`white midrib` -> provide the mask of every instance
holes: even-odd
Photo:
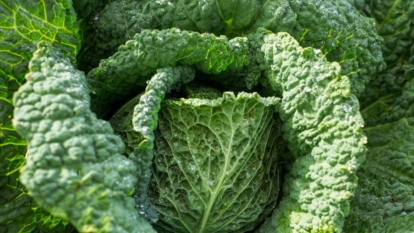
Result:
[[[222,173],[218,182],[218,184],[215,189],[211,192],[212,194],[209,199],[209,201],[207,207],[204,212],[202,220],[200,225],[196,232],[197,233],[203,233],[205,229],[207,226],[207,222],[210,216],[211,210],[213,206],[216,201],[216,199],[224,181],[229,164],[230,157],[231,147],[235,133],[233,126],[233,124],[231,124],[232,132],[232,136],[230,141],[228,145],[227,151],[224,168],[222,171]]]

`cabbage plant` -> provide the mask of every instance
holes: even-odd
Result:
[[[407,0],[274,1],[122,0],[5,0],[0,3],[0,153],[0,232],[357,232],[413,232],[412,141],[412,80],[414,73],[414,34],[413,30],[414,2]]]

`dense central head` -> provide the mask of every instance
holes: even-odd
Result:
[[[276,205],[279,189],[279,171],[277,165],[279,147],[282,141],[279,128],[280,124],[274,115],[279,99],[275,98],[262,98],[256,94],[241,93],[236,97],[232,92],[224,93],[223,97],[215,99],[192,99],[170,100],[163,101],[159,115],[159,123],[156,133],[154,163],[152,169],[153,177],[150,186],[150,199],[161,218],[156,224],[157,228],[174,232],[244,232],[251,229],[265,218]]]

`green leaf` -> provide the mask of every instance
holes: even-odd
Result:
[[[13,111],[12,98],[14,93],[24,82],[24,76],[28,70],[28,63],[37,44],[40,40],[49,40],[66,55],[74,59],[80,46],[77,34],[77,24],[75,14],[71,6],[71,1],[63,0],[58,1],[46,0],[29,1],[13,0],[0,1],[0,126],[0,232],[28,232],[41,229],[46,232],[53,228],[57,231],[63,232],[72,229],[66,220],[52,216],[46,211],[41,209],[27,193],[19,179],[19,169],[25,163],[26,142],[15,130],[12,125]]]
[[[413,183],[414,171],[414,154],[414,76],[412,68],[414,64],[414,45],[412,45],[409,59],[402,59],[395,65],[381,73],[376,80],[369,85],[369,93],[375,93],[366,97],[376,96],[376,101],[361,100],[369,103],[361,112],[367,123],[364,131],[368,137],[366,161],[357,173],[359,179],[358,188],[351,203],[351,212],[345,223],[345,232],[351,232],[355,231],[362,232],[411,232],[414,228],[413,220],[414,212],[414,187]]]
[[[124,45],[120,46],[117,52],[107,59],[101,61],[99,66],[88,73],[88,83],[91,88],[92,96],[93,109],[98,115],[102,115],[107,109],[108,104],[121,100],[127,95],[135,92],[146,85],[146,81],[155,73],[157,69],[165,67],[173,67],[177,65],[189,65],[204,73],[217,74],[225,70],[239,70],[248,63],[250,59],[247,55],[248,46],[246,38],[236,38],[229,40],[225,37],[217,37],[212,34],[183,31],[175,28],[166,30],[144,30]]]
[[[24,75],[27,71],[28,62],[36,48],[36,44],[42,40],[49,41],[59,48],[64,55],[74,59],[80,47],[79,38],[77,34],[78,26],[76,19],[76,15],[72,7],[70,0],[37,0],[33,1],[15,0],[4,0],[0,2],[0,37],[2,40],[0,43],[0,76],[5,76],[9,79],[16,79],[18,83],[24,82]]]
[[[27,143],[16,131],[12,125],[13,107],[11,103],[12,96],[19,86],[16,80],[7,81],[5,78],[0,77],[0,195],[0,232],[8,233],[41,231],[46,232],[71,232],[74,228],[70,225],[68,221],[61,218],[53,216],[48,212],[39,207],[20,182],[20,175],[19,170],[25,162],[25,158]]]
[[[320,49],[329,62],[339,62],[341,66],[341,74],[349,77],[352,87],[351,91],[357,96],[361,94],[372,75],[384,69],[384,63],[381,51],[382,38],[378,35],[374,20],[363,15],[357,9],[362,8],[360,1],[355,8],[350,0],[331,1],[303,0],[291,1],[287,0],[271,1],[260,0],[248,1],[229,0],[225,1],[204,0],[135,1],[116,0],[102,11],[91,24],[93,24],[93,40],[94,44],[85,56],[95,64],[102,58],[109,56],[109,51],[120,45],[131,38],[135,33],[139,33],[144,29],[165,29],[178,28],[184,30],[202,33],[212,33],[217,36],[224,35],[230,38],[241,37],[254,33],[259,28],[265,28],[274,32],[288,32],[304,47],[312,47]],[[259,75],[253,75],[251,70],[240,72],[252,74],[242,82],[233,81],[224,83],[231,88],[236,84],[241,87],[236,90],[251,89],[258,84]],[[227,80],[235,74],[228,71],[215,81]],[[405,11],[400,6],[395,10],[394,15]],[[405,21],[412,14],[408,13],[403,17]],[[265,87],[268,80],[261,80]],[[239,72],[238,79],[243,76]],[[400,40],[399,44],[406,43]],[[412,33],[406,35],[413,37]]]
[[[130,195],[137,181],[136,175],[137,169],[131,160],[121,155],[125,149],[121,139],[114,134],[108,122],[96,119],[95,114],[91,112],[86,78],[83,72],[76,70],[67,57],[49,43],[45,42],[38,44],[38,49],[30,62],[30,71],[26,76],[27,81],[16,93],[14,99],[15,110],[13,124],[18,132],[28,143],[28,149],[26,163],[21,170],[21,181],[39,205],[53,214],[70,220],[79,232],[154,232],[151,226],[139,217],[138,212],[135,208],[135,201]]]
[[[157,74],[153,76],[149,82],[145,91],[140,97],[139,103],[134,108],[132,120],[127,122],[134,130],[136,134],[142,135],[142,140],[136,145],[134,145],[133,152],[128,155],[133,160],[138,168],[136,175],[139,179],[136,187],[136,191],[134,195],[140,214],[147,219],[155,223],[158,219],[158,215],[153,208],[152,208],[147,195],[148,186],[151,176],[150,166],[152,165],[154,144],[155,137],[153,131],[156,129],[158,121],[158,113],[160,110],[161,102],[164,98],[165,94],[170,92],[171,90],[180,88],[182,85],[187,83],[194,79],[195,72],[196,71],[188,67],[176,67],[172,68],[165,68],[157,70]],[[127,144],[132,144],[128,139]],[[131,120],[129,117],[123,120]]]
[[[410,48],[414,40],[414,24],[412,20],[414,16],[414,2],[410,0],[366,0],[366,5],[364,9],[365,14],[375,19],[376,23],[376,27],[378,34],[384,38],[384,42],[381,44],[384,60],[388,66],[393,66],[400,61]]]
[[[279,171],[277,162],[284,153],[284,142],[281,137],[280,122],[274,114],[278,107],[280,99],[275,97],[262,98],[256,93],[240,93],[236,96],[231,92],[225,92],[221,98],[209,100],[205,99],[195,99],[163,100],[159,116],[159,124],[156,134],[154,153],[153,177],[149,195],[155,208],[160,214],[160,219],[156,224],[157,228],[162,232],[245,232],[251,230],[265,218],[275,207],[279,191]]]
[[[135,192],[134,196],[141,216],[152,222],[158,221],[158,215],[152,207],[147,194],[148,186],[151,176],[151,172],[150,168],[153,160],[154,138],[154,132],[158,123],[158,113],[161,106],[161,102],[164,98],[166,94],[175,89],[179,89],[183,85],[194,79],[195,71],[188,67],[175,67],[171,68],[166,68],[158,69],[156,74],[150,80],[144,93],[140,94],[129,101],[116,112],[109,121],[114,129],[116,134],[120,135],[127,146],[126,150],[130,157],[135,163],[138,168],[137,176],[139,179],[135,188]]]
[[[116,52],[119,46],[129,40],[133,39],[134,35],[145,29],[157,29],[159,25],[158,21],[153,17],[148,6],[150,1],[146,0],[122,0],[112,1],[106,5],[106,0],[79,0],[76,2],[83,2],[78,4],[77,12],[81,14],[79,19],[82,19],[81,25],[82,31],[82,48],[78,56],[78,68],[85,72],[89,72],[93,68],[97,67],[101,59],[105,59]],[[84,17],[85,12],[91,11],[88,17]]]
[[[109,3],[109,0],[73,0],[73,7],[76,11],[78,20],[82,20],[87,19],[101,10],[105,5]]]
[[[345,76],[341,76],[341,71],[338,63],[329,63],[318,49],[300,47],[298,42],[287,33],[274,34],[264,30],[259,30],[255,42],[257,46],[258,61],[264,65],[264,72],[274,90],[282,93],[283,97],[279,111],[283,123],[282,127],[284,139],[288,142],[289,149],[295,158],[283,186],[283,198],[271,217],[262,225],[261,232],[341,232],[345,216],[349,214],[349,199],[355,191],[357,182],[355,171],[364,160],[366,138],[362,132],[363,120],[358,111],[359,107],[357,99],[351,92],[350,80]]]
[[[408,232],[410,231],[389,231],[388,228],[400,229],[409,227],[413,230],[414,226],[413,221],[408,221],[401,225],[404,219],[414,217],[414,187],[413,182],[414,172],[412,168],[414,165],[414,157],[412,153],[414,149],[414,135],[413,131],[414,121],[413,117],[407,117],[391,123],[369,127],[364,130],[369,138],[367,158],[365,162],[357,174],[359,179],[357,191],[351,203],[351,212],[346,222],[345,232],[352,232],[357,230],[359,232]]]

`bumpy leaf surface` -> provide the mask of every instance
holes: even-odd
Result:
[[[16,131],[12,124],[13,110],[12,98],[14,93],[21,85],[14,79],[8,80],[9,77],[0,77],[0,232],[8,233],[40,231],[43,232],[71,232],[74,228],[68,224],[67,220],[62,220],[62,218],[53,216],[48,212],[39,207],[20,182],[20,175],[19,170],[25,162],[25,156],[27,148],[27,143]]]
[[[155,224],[161,232],[245,232],[251,229],[265,218],[269,214],[276,204],[279,191],[278,169],[277,162],[283,152],[284,145],[280,132],[280,123],[274,114],[277,109],[280,99],[274,97],[262,98],[256,93],[240,93],[237,97],[231,92],[226,92],[222,97],[214,100],[196,99],[163,100],[159,116],[159,125],[156,132],[152,187],[150,191],[150,196],[155,208],[160,214],[160,220]]]
[[[381,45],[384,59],[388,66],[392,66],[399,62],[410,48],[414,40],[414,23],[412,20],[414,17],[414,2],[410,0],[365,0],[365,4],[363,4],[361,11],[366,15],[375,19],[377,27],[376,27],[378,34],[384,38],[384,41]]]
[[[134,35],[145,29],[157,29],[159,24],[157,20],[152,16],[148,5],[150,1],[134,0],[123,0],[113,1],[102,7],[104,0],[89,1],[84,3],[86,8],[91,8],[90,16],[81,23],[83,39],[82,48],[78,56],[78,67],[87,73],[93,68],[98,66],[101,59],[105,59],[117,51],[117,48],[128,40],[133,39]],[[83,13],[85,11],[79,3],[79,11]]]
[[[60,218],[52,217],[45,211],[38,207],[20,184],[18,171],[25,161],[26,143],[15,130],[12,125],[13,111],[12,98],[14,93],[24,81],[24,76],[28,69],[28,63],[34,51],[39,40],[47,40],[51,42],[64,54],[73,60],[80,46],[79,40],[76,34],[77,30],[77,25],[75,13],[71,7],[71,1],[63,0],[38,0],[34,1],[12,0],[0,1],[0,132],[0,232],[9,232],[28,231],[38,228],[44,231],[54,227],[60,222]],[[60,227],[57,231],[65,231]]]
[[[225,37],[217,37],[211,34],[202,34],[195,32],[183,31],[178,29],[160,30],[145,30],[138,34],[124,45],[119,48],[117,52],[106,60],[102,60],[99,66],[88,73],[88,82],[94,95],[92,96],[98,98],[92,102],[99,106],[92,108],[99,113],[103,112],[102,108],[106,108],[107,104],[115,101],[146,85],[146,81],[154,74],[158,68],[167,67],[173,67],[177,65],[188,65],[196,67],[198,70],[207,73],[217,74],[224,70],[240,69],[246,64],[248,47],[246,38],[236,38],[230,41]]]
[[[284,197],[272,217],[268,219],[259,232],[341,232],[344,218],[349,212],[349,200],[356,188],[357,179],[354,172],[364,160],[366,138],[362,133],[363,120],[358,111],[359,107],[357,99],[351,92],[349,79],[345,76],[340,76],[340,64],[327,62],[319,50],[311,48],[303,48],[290,36],[286,33],[274,34],[261,30],[262,38],[251,38],[259,45],[262,55],[257,57],[274,90],[284,93],[279,111],[283,123],[282,127],[284,137],[288,142],[290,151],[296,158],[290,170],[290,174],[283,186]]]
[[[328,0],[299,0],[295,1],[283,0],[256,0],[252,1],[240,0],[217,1],[213,0],[177,0],[135,1],[128,3],[123,0],[119,0],[112,3],[123,7],[125,11],[119,11],[120,7],[108,7],[103,14],[114,16],[113,22],[121,22],[122,27],[109,31],[98,41],[105,41],[110,47],[119,45],[135,33],[139,33],[143,28],[166,29],[175,27],[185,30],[203,33],[207,32],[217,35],[225,35],[230,38],[247,35],[255,32],[258,28],[262,27],[275,32],[288,32],[304,47],[310,46],[321,49],[328,61],[341,63],[341,74],[350,77],[352,88],[352,92],[358,95],[362,92],[372,75],[384,69],[381,48],[381,39],[376,32],[375,22],[360,13],[349,0],[332,1]],[[113,24],[104,17],[102,19],[98,17],[96,26],[94,30],[98,32],[107,30],[108,24],[111,29]],[[403,14],[406,19],[411,14]],[[401,12],[399,6],[395,13]],[[252,88],[249,84],[244,87]],[[257,84],[257,80],[252,82]]]
[[[132,194],[137,179],[136,174],[136,168],[133,162],[121,155],[124,149],[124,145],[119,137],[115,136],[109,123],[98,119],[89,109],[89,98],[86,78],[83,73],[75,69],[68,58],[63,56],[48,43],[40,43],[29,66],[30,71],[26,76],[27,81],[16,94],[14,99],[15,111],[14,125],[16,129],[28,142],[28,149],[26,163],[21,170],[21,181],[40,205],[54,214],[69,219],[80,232],[154,232],[149,224],[141,220],[135,207],[134,199],[127,196]]]
[[[156,129],[158,121],[158,113],[161,107],[161,102],[164,98],[165,94],[174,89],[178,89],[182,85],[187,83],[194,79],[195,71],[188,67],[175,67],[173,68],[165,68],[157,70],[157,74],[150,80],[144,94],[140,97],[140,101],[134,108],[132,120],[132,126],[135,132],[142,135],[142,140],[139,144],[134,146],[133,152],[129,156],[136,164],[138,168],[138,176],[141,178],[136,189],[135,199],[141,214],[147,219],[154,221],[157,220],[157,214],[150,206],[149,200],[147,196],[147,190],[151,175],[150,166],[152,165],[154,144],[155,137],[153,131]]]
[[[411,52],[407,51],[401,58],[398,63],[378,75],[376,81],[370,83],[367,98],[362,99],[362,103],[370,103],[365,105],[361,112],[366,122],[365,132],[368,137],[368,151],[366,161],[357,173],[359,180],[359,185],[351,204],[351,212],[345,223],[345,232],[351,232],[355,231],[362,232],[412,232],[414,228],[414,194],[413,175],[414,157],[412,153],[414,149],[414,70],[414,45],[411,45]]]
[[[414,1],[378,1],[367,1],[363,9],[366,14],[374,17],[378,23],[378,33],[385,38],[382,47],[388,67],[386,70],[376,75],[368,85],[366,90],[360,98],[363,116],[366,123],[365,131],[368,137],[368,150],[366,162],[357,173],[359,180],[359,185],[351,204],[351,212],[345,223],[345,232],[412,232],[414,228],[413,219],[414,207],[414,187],[412,183],[413,158],[412,153],[414,140],[413,131],[413,121],[414,85],[413,81],[414,75],[414,63],[413,26],[412,17],[414,13]]]

